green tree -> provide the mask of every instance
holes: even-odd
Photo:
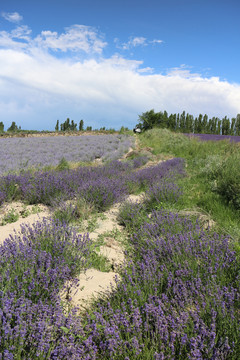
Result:
[[[202,131],[202,125],[203,115],[201,114],[200,113],[197,119],[197,121],[195,125],[195,131],[193,132],[200,134]]]
[[[220,135],[221,135],[222,124],[222,120],[218,119],[217,120],[217,134]]]
[[[68,130],[70,130],[70,120],[71,119],[67,118],[65,124],[65,128],[66,132]]]
[[[240,114],[237,114],[235,128],[235,135],[240,136]]]
[[[202,133],[206,133],[208,128],[208,116],[205,114],[203,117],[202,123],[202,127],[201,131]]]
[[[55,131],[59,131],[59,121],[58,119],[55,127]]]
[[[14,132],[18,130],[18,127],[15,122],[12,122],[11,126],[7,129],[7,131]]]
[[[180,116],[178,112],[176,122],[176,131],[179,131],[180,127]]]
[[[176,131],[176,114],[171,114],[168,119],[168,125],[169,129],[174,131],[175,129]]]
[[[3,122],[0,122],[0,133],[4,132],[4,126]]]
[[[235,135],[236,127],[235,129],[236,122],[236,118],[232,118],[231,123],[231,128],[230,133],[231,135]]]
[[[83,131],[84,129],[84,121],[81,119],[79,123],[79,131]]]
[[[70,129],[71,131],[75,131],[77,127],[77,124],[75,124],[74,120],[71,120]]]
[[[183,112],[180,116],[180,131],[182,132],[186,132],[186,118],[185,111],[183,111]]]
[[[162,127],[164,128],[168,128],[169,126],[169,119],[167,111],[164,111],[162,121]]]
[[[194,120],[192,115],[189,115],[187,112],[185,124],[185,129],[186,133],[193,133],[194,129]]]
[[[209,134],[217,134],[217,126],[218,118],[214,117],[213,118],[209,120]]]
[[[230,121],[227,117],[226,115],[222,121],[222,135],[230,135]]]
[[[139,119],[140,123],[136,125],[140,128],[140,129],[145,130],[151,129],[158,124],[159,126],[160,122],[160,118],[159,113],[155,113],[153,109],[151,109],[151,110],[144,113],[141,114],[143,115],[139,115]]]

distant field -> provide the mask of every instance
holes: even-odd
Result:
[[[240,142],[240,136],[223,135],[209,134],[184,134],[191,137],[198,137],[200,140],[205,141],[215,141],[226,140],[230,140],[230,142]]]
[[[111,134],[94,136],[93,135],[81,136],[31,137],[23,138],[16,137],[12,138],[0,138],[0,175],[12,171],[16,171],[23,168],[38,167],[42,167],[50,165],[56,166],[63,157],[68,161],[75,162],[85,161],[83,162],[93,161],[94,159],[101,158],[104,160],[112,160],[117,159],[123,155],[129,148],[133,144],[134,138],[126,135],[112,135]]]

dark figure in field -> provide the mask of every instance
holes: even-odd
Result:
[[[141,129],[139,128],[134,128],[133,131],[135,133],[141,133]]]

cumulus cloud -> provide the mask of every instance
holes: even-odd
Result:
[[[36,48],[41,49],[65,52],[69,51],[76,52],[82,51],[87,54],[94,53],[101,54],[103,49],[107,44],[107,43],[103,41],[102,36],[92,27],[81,25],[74,25],[65,29],[65,32],[60,34],[48,30],[43,32],[34,38],[31,38],[31,29],[25,25],[18,27],[10,32],[0,31],[0,46],[8,48],[25,48],[25,50],[31,51]]]
[[[74,25],[65,29],[65,33],[59,34],[57,32],[47,31],[42,31],[40,35],[35,38],[34,40],[38,46],[54,50],[59,50],[64,52],[69,51],[77,51],[81,50],[86,53],[90,53],[92,52],[100,54],[105,46],[107,45],[99,35],[94,28],[88,26],[82,25]]]
[[[27,28],[29,27],[24,25],[23,26],[19,26],[13,30],[9,32],[4,31],[0,31],[0,47],[6,48],[9,49],[18,49],[22,48],[27,49],[31,40],[30,33],[31,35],[31,29]]]
[[[1,14],[3,18],[4,18],[8,21],[14,23],[16,23],[20,22],[23,18],[20,14],[16,12],[10,13],[2,12]]]
[[[240,111],[240,84],[231,84],[216,77],[208,78],[204,77],[200,74],[192,74],[190,67],[181,64],[178,68],[170,69],[166,75],[154,73],[154,69],[144,67],[143,61],[131,60],[116,54],[108,58],[91,56],[81,61],[71,56],[57,57],[54,51],[48,52],[49,49],[58,51],[77,50],[92,54],[96,53],[101,54],[104,47],[102,39],[92,28],[73,26],[61,34],[49,31],[40,34],[37,38],[31,39],[31,29],[20,27],[16,28],[14,33],[0,32],[0,41],[1,46],[0,55],[0,118],[9,122],[15,121],[24,128],[53,129],[58,117],[61,121],[70,116],[76,121],[83,118],[86,123],[95,127],[106,126],[118,128],[122,125],[133,127],[138,120],[138,114],[153,108],[157,111],[166,110],[170,113],[186,111],[195,115],[206,113],[210,116],[236,116]],[[12,46],[15,42],[19,46]]]

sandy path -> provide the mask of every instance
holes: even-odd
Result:
[[[19,218],[17,221],[0,226],[0,243],[1,245],[4,241],[6,239],[11,235],[13,235],[21,231],[21,226],[22,224],[26,224],[31,225],[36,222],[41,221],[45,218],[47,218],[50,216],[50,212],[46,206],[42,205],[38,205],[38,213],[31,213],[35,207],[30,205],[26,207],[23,203],[19,202],[14,202],[12,203],[11,203],[1,207],[0,212],[0,222],[2,222],[5,214],[12,210],[14,210],[15,214],[18,214]],[[29,215],[25,217],[22,217],[21,214],[24,211],[28,211]]]
[[[117,219],[120,203],[118,203],[111,207],[108,211],[104,213],[105,219],[103,220],[99,218],[97,224],[97,229],[89,233],[90,239],[96,241],[100,235],[104,237],[104,245],[100,247],[100,253],[106,257],[111,264],[114,271],[108,272],[102,272],[92,268],[87,270],[78,277],[80,285],[77,289],[70,290],[71,306],[78,306],[82,310],[87,309],[91,304],[93,300],[115,288],[116,284],[115,279],[119,277],[118,271],[119,267],[124,264],[125,257],[123,247],[114,234],[116,231],[123,232],[123,227],[118,224]],[[141,201],[142,197],[141,195],[131,195],[126,199],[134,202]]]

